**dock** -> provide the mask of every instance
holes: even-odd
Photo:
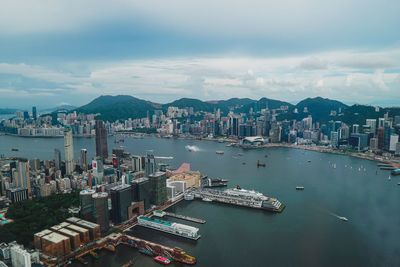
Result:
[[[178,214],[167,212],[163,211],[165,212],[154,212],[153,214],[156,216],[160,217],[167,216],[184,220],[192,222],[201,224],[205,224],[206,222],[206,221],[201,219],[195,218],[188,216]]]

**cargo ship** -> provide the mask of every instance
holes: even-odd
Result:
[[[157,230],[168,233],[187,238],[194,240],[198,240],[201,237],[199,233],[198,234],[199,230],[198,228],[186,225],[168,221],[158,219],[141,215],[141,216],[138,217],[138,224],[141,226]]]
[[[265,196],[261,193],[253,190],[247,190],[243,189],[238,186],[238,187],[222,191],[218,190],[208,189],[197,189],[194,193],[196,198],[205,199],[209,199],[213,202],[218,202],[235,205],[253,208],[262,209],[274,212],[282,212],[285,207],[285,205],[275,198]]]

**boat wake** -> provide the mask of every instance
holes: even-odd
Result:
[[[330,212],[328,212],[331,216],[336,217],[336,218],[341,220],[344,221],[348,221],[348,219],[346,217],[340,216],[334,213]]]
[[[201,149],[197,146],[193,145],[186,145],[185,147],[188,151],[193,152],[199,152],[200,150]]]

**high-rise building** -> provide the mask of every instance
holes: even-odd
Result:
[[[34,105],[32,108],[32,117],[35,121],[37,118],[37,109]]]
[[[107,232],[109,228],[109,219],[108,198],[108,194],[104,192],[100,192],[102,193],[96,193],[92,195],[93,201],[93,205],[94,209],[93,210],[93,214],[94,222],[100,225],[100,228],[102,232]]]
[[[102,159],[100,157],[96,157],[93,161],[92,159],[92,169],[93,175],[96,181],[96,184],[101,184],[103,183],[104,173],[104,167]]]
[[[376,134],[376,128],[377,130],[376,123],[376,119],[366,119],[366,125],[369,126],[370,133]]]
[[[80,197],[79,195],[81,209],[80,212],[81,217],[85,219],[86,220],[93,220],[94,206],[92,195],[96,193],[95,190],[89,189],[85,190],[80,191]]]
[[[141,200],[144,204],[144,209],[147,210],[151,207],[150,199],[151,197],[151,185],[149,179],[150,178],[143,177],[139,178],[132,181],[132,189],[133,201],[137,202],[141,202]]]
[[[29,161],[26,159],[20,159],[17,164],[17,170],[13,175],[13,186],[16,188],[28,189],[28,195],[31,195],[31,187],[30,174],[30,170]]]
[[[111,188],[110,192],[112,208],[111,213],[111,220],[112,220],[114,224],[119,224],[129,219],[128,214],[128,208],[131,206],[132,202],[132,196],[131,187],[132,186],[124,184],[126,185],[121,185]]]
[[[11,257],[12,267],[31,267],[31,257],[30,253],[23,249],[21,246],[17,245],[13,245],[12,247],[11,245],[10,251]]]
[[[61,166],[61,154],[60,150],[56,149],[54,149],[54,162],[56,170],[60,170]]]
[[[337,148],[339,144],[339,136],[338,132],[334,131],[332,131],[330,137],[331,142],[331,146]]]
[[[359,133],[359,125],[357,124],[353,124],[352,129],[352,133]]]
[[[96,138],[96,156],[101,158],[104,159],[108,157],[108,153],[107,136],[107,131],[105,127],[104,122],[100,120],[96,120],[95,128]]]
[[[133,172],[138,172],[143,170],[142,167],[142,157],[140,156],[133,155],[132,157],[131,155],[132,167]]]
[[[391,150],[390,149],[391,136],[394,131],[392,130],[394,129],[389,126],[385,126],[384,129],[384,141],[383,139],[384,145],[384,149],[387,151]]]
[[[378,151],[378,138],[371,138],[370,141],[370,150],[374,152]]]
[[[82,170],[87,172],[88,168],[87,155],[87,149],[81,149],[80,158],[80,166]]]
[[[155,158],[154,154],[150,151],[148,151],[145,160],[145,172],[146,176],[148,176],[156,172],[156,165]]]
[[[399,135],[395,134],[391,134],[390,138],[389,151],[391,152],[395,152],[396,150],[396,146],[399,141]]]
[[[11,202],[14,203],[20,202],[28,199],[28,190],[23,188],[17,187],[19,188],[11,188],[6,190],[6,195],[8,199],[10,199]]]
[[[66,173],[67,175],[71,175],[74,171],[74,157],[73,152],[74,154],[73,143],[73,138],[71,129],[65,129],[64,132],[64,149],[65,157]]]
[[[166,202],[167,200],[166,176],[167,175],[163,172],[155,172],[155,173],[148,175],[148,176],[150,183],[151,190],[150,199],[151,204],[156,205],[160,205]]]

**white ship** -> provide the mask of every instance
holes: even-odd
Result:
[[[141,226],[157,230],[168,233],[195,240],[197,240],[201,237],[198,232],[199,230],[198,228],[182,224],[167,221],[141,215],[141,216],[138,217],[138,224]]]
[[[277,212],[281,212],[286,206],[275,198],[268,197],[263,195],[263,194],[253,190],[247,190],[243,189],[239,188],[228,189],[223,191],[218,190],[206,189],[197,189],[195,192],[195,198],[208,199],[214,202],[220,202],[235,205],[267,210]]]

